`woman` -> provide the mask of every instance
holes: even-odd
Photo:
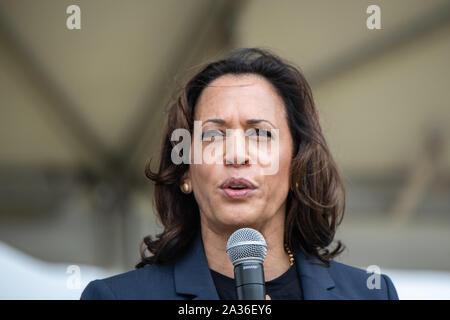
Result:
[[[89,283],[82,295],[81,299],[236,299],[233,276],[233,266],[226,254],[226,244],[230,235],[239,228],[248,227],[258,230],[265,238],[268,250],[264,263],[264,269],[268,299],[398,299],[394,285],[386,275],[381,275],[376,287],[370,285],[370,275],[363,270],[332,261],[342,251],[344,246],[338,241],[334,249],[329,249],[345,209],[345,191],[342,179],[325,141],[309,85],[298,69],[266,50],[252,48],[238,50],[225,59],[208,64],[185,85],[176,101],[169,110],[158,171],[152,172],[148,161],[146,176],[155,182],[154,196],[156,210],[165,230],[155,239],[146,237],[141,248],[141,260],[133,271]],[[173,133],[181,129],[191,134],[187,149],[180,149]],[[153,255],[147,256],[146,249]]]

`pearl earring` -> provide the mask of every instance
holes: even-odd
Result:
[[[181,188],[183,193],[188,194],[192,191],[191,188],[190,184],[186,182],[183,183]]]

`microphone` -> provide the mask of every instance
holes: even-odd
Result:
[[[241,228],[233,233],[228,240],[226,250],[228,256],[234,266],[234,271],[236,291],[238,300],[265,300],[266,292],[263,264],[267,251],[267,244],[262,234],[255,230],[250,228]]]

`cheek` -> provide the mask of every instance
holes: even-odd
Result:
[[[272,163],[276,162],[278,163],[277,168],[274,166],[272,166],[273,170],[273,174],[269,174],[265,176],[265,181],[268,187],[269,197],[278,203],[285,200],[289,191],[290,171],[291,162],[292,154],[292,149],[291,144],[287,141],[282,141],[279,146],[279,150],[278,154],[274,154],[270,155]]]
[[[215,170],[213,165],[201,164],[196,165],[192,163],[190,169],[190,174],[192,185],[194,192],[196,198],[198,202],[202,203],[208,199],[207,193],[208,194],[213,191],[214,187],[214,182],[210,180],[215,176],[214,173]]]
[[[200,184],[199,182],[204,180],[208,175],[208,169],[203,167],[205,166],[192,164],[190,166],[190,175],[192,182],[192,184],[194,189],[198,188],[202,186],[201,182]]]
[[[281,157],[280,159],[278,171],[272,175],[267,175],[265,180],[271,192],[271,194],[276,195],[280,197],[284,197],[288,195],[287,194],[289,188],[290,174],[290,159],[286,157]]]

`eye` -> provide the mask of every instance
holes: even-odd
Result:
[[[258,138],[272,138],[272,133],[268,130],[260,128],[251,128],[246,131],[246,135],[250,136],[254,136]]]
[[[214,137],[219,136],[223,136],[223,134],[220,130],[214,129],[209,129],[211,130],[206,130],[206,131],[202,133],[202,141],[211,141],[211,138]]]

